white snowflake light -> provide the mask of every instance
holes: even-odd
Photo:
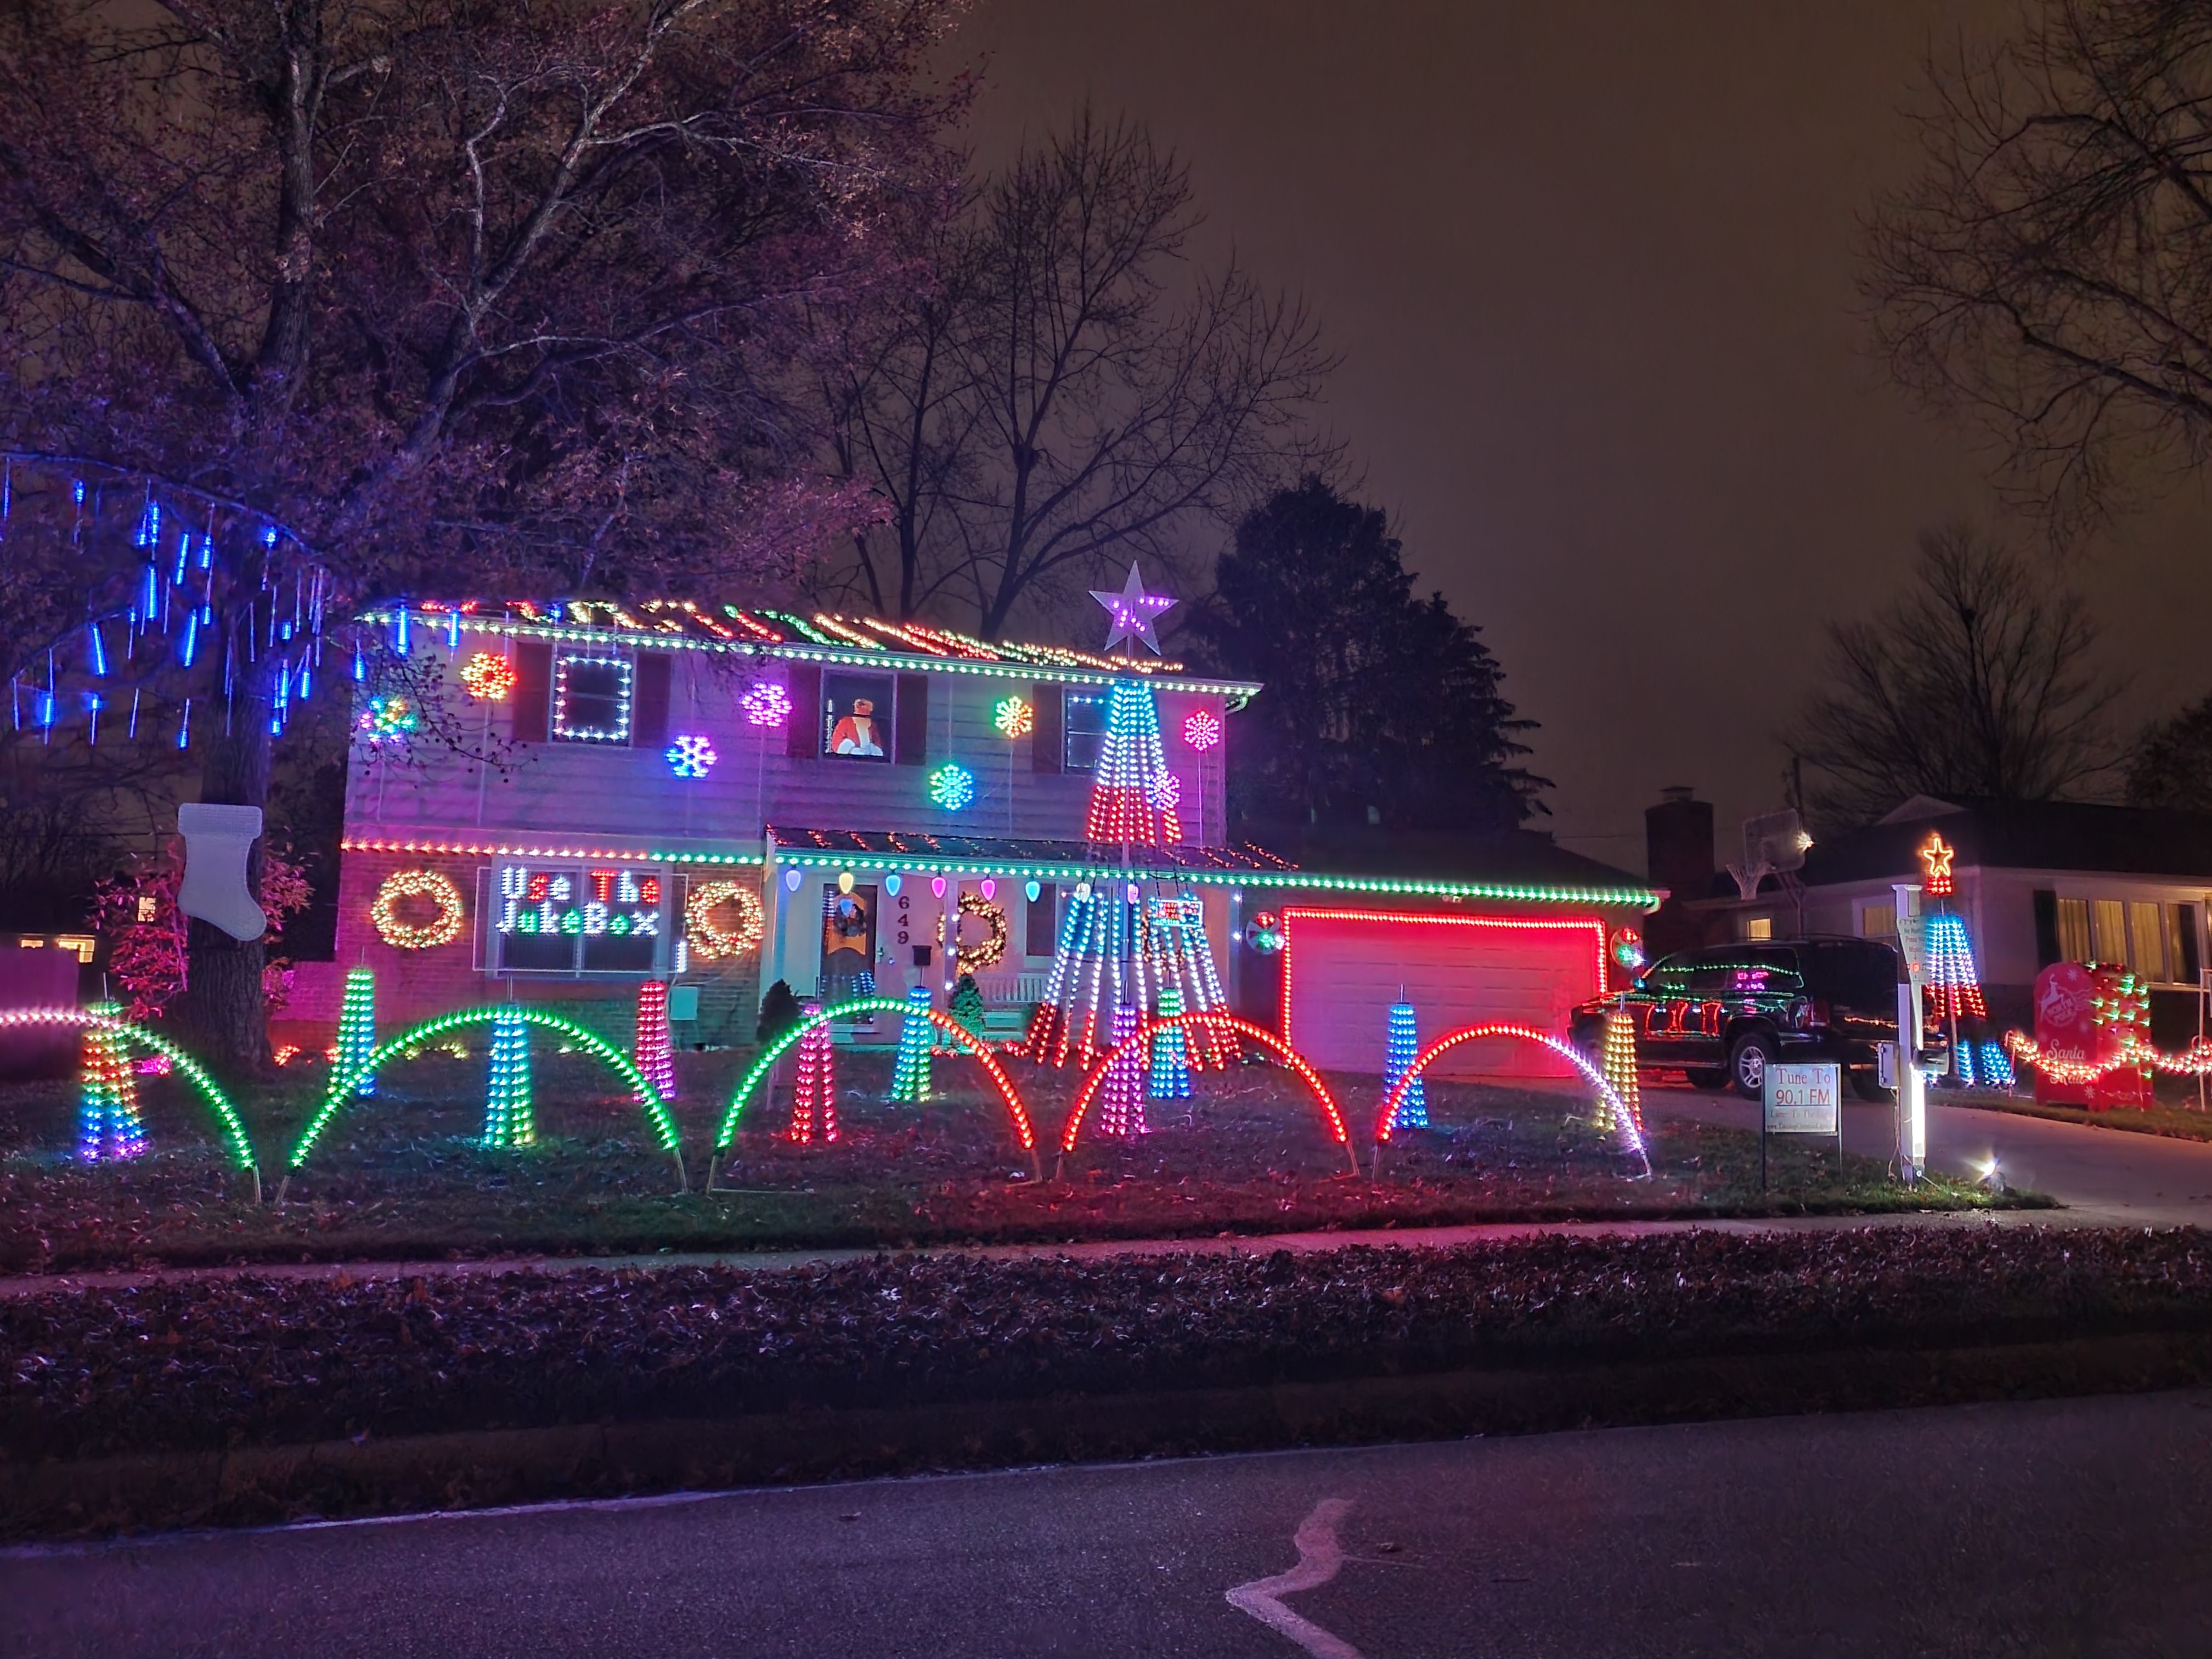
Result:
[[[677,736],[665,752],[665,757],[674,775],[680,778],[702,778],[708,775],[719,758],[710,739],[704,735],[688,734]]]

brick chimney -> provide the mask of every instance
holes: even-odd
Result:
[[[1716,872],[1713,805],[1696,799],[1692,787],[1674,786],[1663,788],[1662,803],[1645,809],[1647,865],[1650,879],[1656,885],[1668,888],[1677,901],[1705,897]]]

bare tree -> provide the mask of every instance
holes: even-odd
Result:
[[[1809,802],[1817,821],[1832,829],[1869,823],[1917,793],[1957,799],[2041,800],[2094,793],[2115,769],[2120,757],[2106,718],[2118,691],[2091,668],[2097,629],[2079,596],[2047,589],[2020,556],[1955,526],[1923,537],[1915,588],[1875,619],[1831,624],[1823,690],[1807,702],[1786,742],[1815,774]]]
[[[1980,54],[1960,49],[1929,65],[1929,98],[1918,116],[1925,156],[1917,180],[1877,208],[1866,229],[1863,290],[1873,304],[1878,339],[1897,376],[1934,404],[1966,409],[1988,422],[2007,450],[2008,487],[2049,513],[2059,531],[2121,502],[2133,460],[2193,468],[2204,463],[2212,435],[2212,8],[2199,0],[2047,0],[2020,40]]]
[[[987,635],[1000,634],[1016,615],[1139,553],[1174,563],[1179,531],[1193,516],[1227,517],[1328,459],[1307,418],[1332,362],[1302,305],[1264,289],[1233,260],[1218,271],[1188,270],[1186,246],[1199,222],[1187,165],[1132,123],[1100,121],[1087,109],[986,186],[942,250],[937,276],[875,350],[859,352],[833,405],[838,457],[890,506],[886,523],[857,539],[851,561],[831,572],[831,583],[898,611],[955,610]]]
[[[942,188],[936,131],[961,95],[933,83],[926,60],[951,23],[952,0],[617,0],[500,5],[480,0],[264,0],[250,6],[191,0],[13,0],[0,20],[0,445],[69,472],[138,481],[149,507],[173,490],[209,505],[202,685],[219,687],[222,716],[195,733],[203,800],[260,805],[268,793],[271,726],[287,693],[276,640],[307,574],[335,616],[390,595],[460,598],[475,589],[622,592],[780,574],[852,520],[851,490],[826,484],[777,387],[803,345],[809,303],[858,292],[901,266],[912,207]],[[216,1054],[252,1063],[263,1054],[259,950],[196,921],[186,1017]]]

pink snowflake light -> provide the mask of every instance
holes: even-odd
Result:
[[[1191,748],[1202,753],[1221,742],[1222,726],[1219,719],[1207,710],[1200,709],[1191,714],[1183,723],[1182,734],[1186,744]]]
[[[749,723],[757,727],[780,728],[786,724],[792,712],[792,702],[782,684],[769,681],[760,681],[750,687],[740,701]]]

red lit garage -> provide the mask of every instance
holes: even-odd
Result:
[[[1389,1007],[1401,997],[1413,1005],[1423,1042],[1467,1024],[1511,1021],[1551,1035],[1565,1035],[1572,1007],[1604,988],[1605,931],[1600,920],[1414,914],[1286,907],[1281,913],[1281,1026],[1287,1041],[1319,1069],[1379,1074],[1383,1066]],[[1464,1045],[1443,1057],[1430,1074],[1447,1078],[1565,1076],[1569,1064],[1531,1044],[1501,1041]]]

